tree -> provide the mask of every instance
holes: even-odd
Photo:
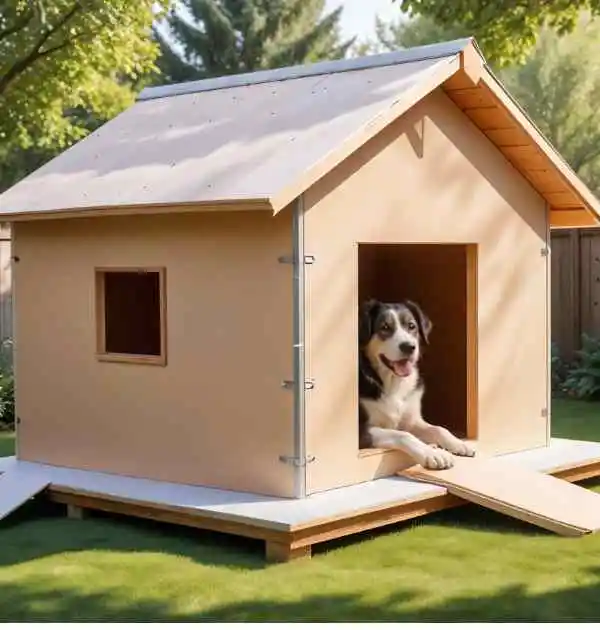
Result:
[[[562,36],[548,28],[543,29],[533,52],[524,64],[503,70],[500,77],[511,93],[533,119],[542,132],[562,154],[573,169],[596,194],[600,196],[600,111],[597,105],[600,99],[600,23],[582,17],[570,35]]]
[[[570,34],[562,35],[548,27],[542,28],[537,43],[523,63],[496,69],[499,78],[544,134],[561,153],[570,165],[596,194],[600,194],[600,110],[597,106],[600,96],[600,22],[582,14]],[[378,52],[448,40],[464,36],[461,25],[443,26],[428,17],[417,17],[410,20],[401,20],[388,24],[378,20],[376,24],[376,40],[370,44],[370,49]]]
[[[600,15],[600,0],[453,0],[449,1],[431,0],[391,0],[399,3],[400,9],[411,17],[422,16],[430,18],[439,25],[451,28],[459,25],[471,35],[475,36],[489,60],[500,68],[516,62],[523,62],[536,43],[541,28],[547,26],[561,35],[573,32],[577,25],[579,15],[583,12]]]
[[[342,7],[324,16],[325,0],[181,0],[180,4],[171,10],[162,28],[154,28],[154,34],[161,47],[161,56],[158,62],[161,82],[178,82],[296,64],[343,57],[355,39],[341,42],[339,26]]]
[[[456,39],[467,36],[467,31],[460,25],[445,26],[437,23],[429,17],[420,16],[412,19],[400,19],[388,23],[377,16],[375,22],[375,40],[364,42],[363,46],[370,54],[395,50]]]
[[[87,132],[90,116],[102,120],[112,117],[133,101],[131,81],[153,69],[158,47],[151,37],[151,26],[157,10],[167,8],[167,0],[20,0],[0,0],[0,147],[5,152],[35,146],[43,150],[64,147]]]

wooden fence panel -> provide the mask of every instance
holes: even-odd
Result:
[[[592,336],[600,337],[600,229],[576,229],[572,230],[554,230],[551,235],[551,306],[552,340],[557,344],[562,358],[568,361],[574,359],[576,350],[581,347],[581,335],[585,333]]]
[[[573,287],[573,280],[576,273],[575,267],[577,259],[573,251],[574,246],[571,231],[552,232],[551,241],[551,338],[558,346],[563,357],[571,357],[578,342],[578,308],[576,302],[576,296]]]

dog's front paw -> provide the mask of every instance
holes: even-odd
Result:
[[[476,453],[474,448],[470,445],[460,440],[456,440],[456,442],[452,446],[451,452],[456,455],[466,457],[474,457]]]
[[[452,454],[445,450],[432,447],[428,447],[423,453],[421,459],[419,462],[424,468],[435,470],[439,470],[451,468],[454,464],[454,459]]]

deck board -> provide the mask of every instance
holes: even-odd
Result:
[[[318,493],[304,499],[286,499],[198,486],[169,483],[105,473],[80,470],[22,461],[9,457],[0,459],[0,471],[8,475],[22,470],[25,476],[48,479],[47,498],[57,503],[66,504],[69,514],[82,514],[89,510],[106,512],[172,523],[264,540],[267,559],[275,562],[310,557],[312,545],[412,519],[455,506],[464,505],[468,501],[452,495],[440,485],[394,476]],[[576,481],[600,476],[600,443],[556,439],[547,447],[497,457],[518,467],[550,473],[568,481]]]
[[[196,513],[201,516],[226,519],[282,531],[288,531],[366,512],[447,494],[446,490],[438,485],[394,477],[385,478],[318,493],[304,499],[286,499],[206,487],[155,481],[106,473],[86,471],[17,460],[13,458],[0,458],[0,471],[17,466],[39,471],[51,479],[51,487],[135,502],[156,504]],[[593,462],[600,462],[600,443],[555,439],[549,447],[499,456],[501,460],[531,469],[546,472],[558,471]]]

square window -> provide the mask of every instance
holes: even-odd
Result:
[[[98,358],[102,360],[165,365],[165,270],[161,269],[96,269],[96,289],[98,340]]]

